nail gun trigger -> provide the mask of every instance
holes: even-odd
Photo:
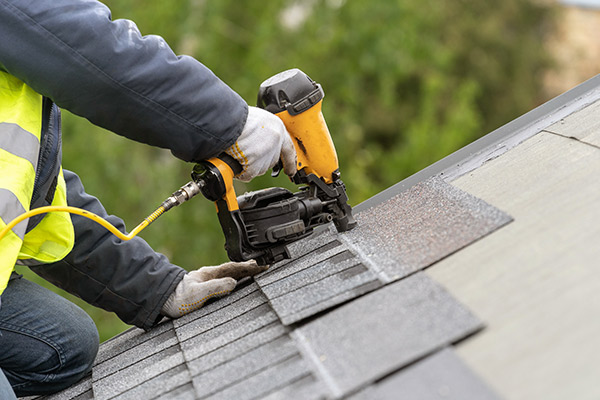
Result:
[[[271,173],[271,177],[275,177],[279,176],[280,173],[283,168],[283,164],[281,160],[281,158],[273,168]]]

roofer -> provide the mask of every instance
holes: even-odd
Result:
[[[85,193],[78,175],[61,169],[60,116],[57,105],[88,119],[95,124],[137,141],[168,149],[181,160],[196,162],[214,156],[225,150],[241,162],[245,170],[237,178],[247,181],[267,171],[281,158],[286,172],[294,173],[295,150],[282,122],[270,113],[247,105],[238,95],[198,61],[188,56],[177,57],[160,36],[141,36],[133,22],[125,20],[111,21],[110,10],[101,3],[87,0],[58,0],[43,2],[0,0],[0,205],[0,228],[27,210],[50,204],[75,206],[99,214],[121,230],[125,228],[121,219],[107,215],[99,200]],[[175,318],[200,307],[207,298],[232,291],[238,278],[254,274],[267,268],[253,262],[228,263],[218,267],[208,267],[188,273],[154,251],[140,237],[123,243],[93,221],[64,213],[49,213],[19,224],[0,241],[0,398],[51,393],[68,387],[89,372],[98,348],[98,334],[93,322],[81,309],[61,297],[22,278],[12,271],[17,259],[42,277],[94,305],[114,312],[125,322],[147,330],[155,325],[163,315]]]

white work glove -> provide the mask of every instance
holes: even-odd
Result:
[[[291,139],[281,119],[269,112],[256,107],[249,106],[248,117],[241,134],[233,145],[224,151],[237,160],[242,165],[243,171],[235,177],[241,181],[248,182],[258,176],[262,175],[277,164],[278,160],[281,159],[284,172],[291,177],[296,173],[296,152]]]
[[[260,266],[253,260],[242,262],[230,262],[215,266],[203,267],[197,270],[187,273],[180,282],[173,293],[169,297],[161,309],[161,314],[172,318],[177,318],[200,308],[204,305],[207,300],[213,297],[221,297],[231,292],[235,287],[238,280],[244,277],[251,276],[266,270],[269,266]]]

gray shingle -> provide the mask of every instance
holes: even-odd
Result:
[[[285,386],[274,391],[262,397],[262,400],[316,400],[329,398],[322,383],[316,380],[315,376],[308,375],[290,383]]]
[[[285,270],[289,276],[274,278],[275,274],[261,278],[261,289],[270,300],[286,295],[305,286],[316,283],[324,278],[331,276],[361,264],[360,259],[343,247],[338,253],[330,254],[321,260],[308,260],[309,262],[305,263],[305,267],[297,271],[293,271],[293,267],[302,263],[289,263]]]
[[[293,341],[286,335],[285,335],[252,350],[226,363],[222,364],[194,377],[194,381],[196,386],[196,392],[199,397],[205,397],[224,390],[230,386],[243,381],[249,378],[272,365],[277,364],[298,355],[298,351]],[[276,380],[276,376],[270,378]]]
[[[262,290],[269,285],[279,282],[294,275],[310,269],[311,267],[324,261],[340,253],[347,251],[347,246],[343,245],[336,237],[333,231],[327,231],[315,237],[310,237],[302,241],[294,243],[289,246],[290,253],[295,253],[291,260],[287,260],[276,264],[267,271],[258,276],[256,280]]]
[[[204,353],[199,357],[194,359],[188,358],[188,366],[193,377],[194,376],[231,361],[261,346],[287,334],[288,330],[278,322],[275,322],[246,335],[210,352]],[[194,352],[188,351],[185,355],[189,357],[194,355]]]
[[[340,304],[381,287],[381,283],[378,281],[371,281],[359,286],[355,286],[351,290],[335,295],[320,303],[316,303],[312,306],[300,310],[294,313],[283,315],[281,317],[284,324],[291,324],[313,316],[318,313],[331,306],[331,307]]]
[[[214,329],[218,330],[220,326],[226,325],[228,327],[236,324],[236,320],[245,318],[242,316],[247,313],[251,313],[256,314],[256,309],[264,310],[268,309],[260,306],[267,304],[267,298],[259,291],[255,289],[250,293],[236,300],[224,305],[209,313],[204,312],[200,313],[201,317],[194,316],[195,318],[190,321],[185,323],[179,322],[175,323],[176,332],[180,341],[184,341],[200,334]],[[212,304],[218,304],[218,301]]]
[[[228,295],[207,303],[201,308],[192,313],[186,315],[173,321],[174,326],[178,328],[191,323],[199,319],[203,319],[200,324],[205,323],[208,315],[215,313],[219,314],[221,309],[234,305],[240,302],[244,302],[247,296],[254,296],[258,290],[258,286],[252,282],[246,285],[241,285]]]
[[[88,400],[94,399],[92,384],[91,375],[88,375],[76,384],[56,394],[36,398],[39,400]],[[28,399],[32,399],[35,397],[27,398]]]
[[[276,315],[268,304],[264,304],[226,322],[200,334],[196,333],[192,330],[186,330],[180,338],[182,349],[187,360],[192,360],[206,353],[213,351],[222,347],[278,320]],[[228,312],[224,309],[223,313]],[[181,332],[178,331],[178,337]]]
[[[195,394],[195,390],[192,383],[190,382],[171,391],[158,397],[157,400],[195,400],[196,398]]]
[[[206,397],[198,397],[208,399],[231,399],[242,400],[259,399],[264,397],[270,393],[276,391],[302,379],[303,378],[311,375],[311,373],[302,357],[296,354],[291,356],[276,364],[272,364],[268,367],[240,382],[228,386],[223,390]],[[202,386],[202,380],[194,381],[196,387]]]
[[[118,355],[127,350],[164,333],[167,331],[172,329],[173,325],[170,320],[165,320],[160,325],[147,332],[138,328],[132,328],[118,335],[103,343],[99,350],[98,354],[95,361],[95,364],[99,364],[109,359]]]
[[[299,390],[304,377],[308,386],[305,390],[314,389],[317,381],[307,364],[301,357],[295,343],[288,335],[289,329],[282,325],[261,291],[253,284],[254,288],[238,299],[218,308],[218,312],[204,313],[204,318],[191,318],[186,324],[176,324],[175,330],[192,378],[197,398],[228,398],[232,396],[239,398],[259,398],[273,390],[283,389],[292,382]]]
[[[327,309],[345,300],[351,299],[357,296],[382,285],[375,275],[363,265],[359,264],[331,276],[327,277],[271,300],[271,304],[284,324],[291,324],[320,311]]]
[[[432,264],[495,230],[511,221],[511,217],[485,202],[445,182],[439,178],[435,177],[422,182],[378,205],[355,215],[359,226],[353,230],[339,236],[364,259],[368,260],[370,267],[378,271],[381,279],[386,282],[395,281]]]
[[[423,400],[499,400],[500,398],[467,367],[454,352],[451,348],[447,348],[388,377],[354,396],[349,400],[390,400],[400,398],[407,398]]]
[[[120,347],[120,353],[102,362],[96,364],[93,369],[92,377],[93,381],[97,381],[109,375],[114,373],[164,350],[176,345],[178,342],[171,325],[167,325],[171,328],[158,335],[149,335],[150,339],[142,342],[135,340],[129,345],[130,342],[124,342]]]
[[[170,392],[183,387],[185,391],[185,386],[189,384],[191,380],[188,370],[184,363],[179,366],[172,368],[151,380],[145,382],[121,394],[114,398],[116,400],[137,400],[142,399],[147,400],[151,400],[162,397],[171,399]],[[188,391],[183,394],[189,393]]]
[[[292,335],[302,347],[304,352],[336,396],[342,396],[410,363],[423,356],[469,335],[481,328],[481,322],[453,298],[441,286],[419,273],[373,292],[328,313],[295,330]]]
[[[112,398],[160,375],[165,372],[181,365],[185,362],[179,344],[160,351],[160,352],[141,360],[99,380],[94,379],[95,395],[97,400],[106,400]]]

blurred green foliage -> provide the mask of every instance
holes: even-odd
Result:
[[[326,92],[323,110],[337,149],[342,174],[352,204],[358,203],[540,104],[541,75],[551,63],[543,48],[543,39],[553,25],[553,11],[546,6],[529,0],[507,0],[499,2],[480,0],[459,0],[448,2],[429,0],[325,0],[246,2],[231,0],[180,0],[168,2],[133,0],[106,1],[114,17],[134,20],[143,34],[162,35],[177,54],[189,54],[199,59],[241,95],[251,105],[255,104],[257,88],[263,80],[276,73],[292,67],[300,68],[321,84]],[[64,112],[64,167],[76,171],[81,177],[88,192],[100,198],[109,212],[121,216],[130,230],[167,196],[187,181],[192,166],[173,158],[168,151],[149,147],[103,131],[84,120]],[[200,197],[164,215],[141,235],[157,250],[169,256],[172,261],[189,269],[225,261],[224,242],[213,204]],[[124,327],[115,318],[86,306],[97,322],[103,340]],[[238,192],[270,186],[292,187],[286,179],[265,176],[247,185],[236,183]]]

